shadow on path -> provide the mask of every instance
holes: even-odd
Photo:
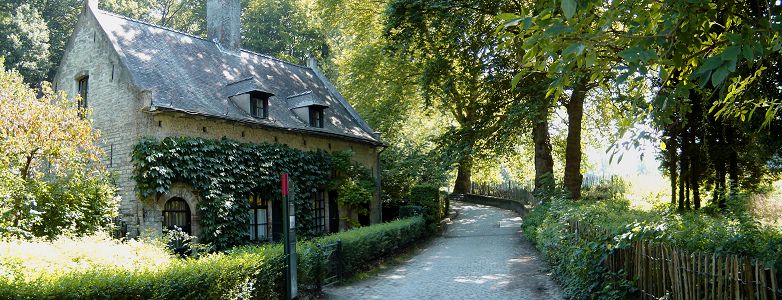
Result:
[[[453,202],[452,207],[458,211],[458,216],[449,226],[443,236],[437,238],[418,254],[401,265],[393,267],[373,278],[343,286],[332,287],[325,290],[327,299],[561,299],[560,290],[547,273],[545,265],[532,245],[521,237],[520,227],[522,219],[513,212],[492,207],[458,202]]]

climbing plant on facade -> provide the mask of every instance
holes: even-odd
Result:
[[[174,181],[190,185],[201,197],[197,208],[200,213],[202,230],[199,237],[203,242],[212,243],[218,248],[223,249],[249,240],[247,226],[248,194],[261,192],[269,196],[272,201],[280,201],[280,173],[289,173],[297,188],[293,201],[296,207],[297,228],[299,235],[306,237],[316,235],[313,217],[313,203],[310,194],[329,183],[331,171],[331,156],[323,151],[307,152],[294,149],[284,145],[263,143],[259,144],[242,143],[228,139],[213,140],[187,137],[169,137],[162,140],[147,138],[141,140],[133,149],[134,178],[137,183],[137,191],[143,199],[154,199],[167,192]]]
[[[339,205],[344,207],[359,215],[364,215],[368,214],[368,204],[373,196],[372,193],[375,188],[375,183],[368,169],[359,163],[352,160],[353,152],[349,150],[333,153],[332,162],[332,168],[336,174],[330,185],[338,192],[339,196],[337,200]],[[352,226],[357,226],[359,222],[349,215],[346,220]]]

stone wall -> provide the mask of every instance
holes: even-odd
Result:
[[[84,10],[75,27],[75,31],[70,39],[68,49],[64,54],[54,81],[55,88],[66,92],[71,96],[78,95],[78,80],[84,76],[88,76],[87,106],[92,111],[86,116],[93,121],[93,126],[100,134],[100,146],[105,151],[104,162],[116,177],[122,200],[120,204],[120,216],[128,225],[128,229],[138,233],[139,215],[141,207],[135,199],[135,183],[129,178],[132,174],[131,155],[132,148],[142,135],[138,125],[142,117],[141,106],[137,92],[132,86],[129,74],[120,66],[120,60],[104,32],[98,28],[97,21],[88,11]]]

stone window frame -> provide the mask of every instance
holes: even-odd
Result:
[[[155,202],[155,209],[159,217],[157,228],[165,228],[165,224],[162,216],[162,211],[165,207],[165,203],[172,198],[180,198],[185,200],[189,207],[190,211],[191,236],[197,237],[201,233],[200,215],[198,210],[196,209],[200,201],[199,191],[194,189],[190,186],[181,182],[174,182],[166,193],[162,194]]]

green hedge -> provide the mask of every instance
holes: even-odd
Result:
[[[782,270],[782,232],[774,228],[761,226],[748,215],[740,214],[697,212],[677,212],[663,206],[649,211],[633,209],[628,201],[620,196],[600,197],[575,202],[559,199],[537,206],[525,218],[522,227],[525,236],[534,243],[550,264],[555,278],[562,284],[564,297],[572,299],[584,299],[591,298],[612,299],[626,297],[634,291],[632,284],[616,274],[606,274],[602,262],[612,250],[627,247],[637,240],[653,241],[694,252],[715,253],[719,255],[735,254],[762,261],[767,265],[774,265],[777,270]],[[590,227],[608,230],[608,235],[583,235],[579,238],[568,229],[568,220],[576,220]]]
[[[445,204],[444,197],[441,197],[439,190],[437,187],[429,185],[417,185],[412,188],[410,194],[410,205],[422,207],[424,210],[424,216],[427,223],[431,229],[435,229],[443,218],[445,213]]]
[[[63,274],[51,273],[32,281],[2,274],[3,268],[0,264],[0,299],[275,299],[280,298],[284,289],[284,256],[281,244],[260,246],[244,246],[222,253],[213,254],[197,259],[175,260],[161,268],[152,270],[106,267],[83,272],[72,272]],[[360,228],[298,243],[299,288],[304,294],[317,287],[318,279],[324,276],[320,272],[325,269],[325,262],[317,245],[331,243],[341,239],[343,244],[344,270],[348,275],[362,270],[370,262],[422,237],[425,232],[425,221],[420,216],[397,221]]]
[[[357,228],[349,231],[320,238],[318,242],[324,244],[332,243],[338,240],[342,241],[344,265],[343,270],[346,276],[351,275],[366,268],[367,263],[372,261],[380,257],[388,255],[402,247],[421,238],[427,233],[424,219],[419,216],[396,221],[370,226]]]

